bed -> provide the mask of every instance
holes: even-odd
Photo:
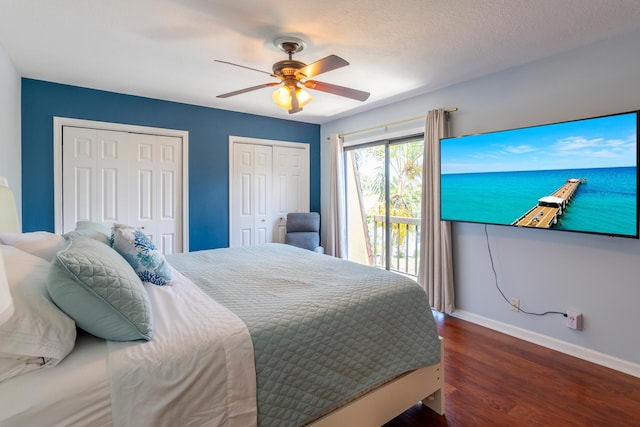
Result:
[[[38,278],[58,308],[75,320],[74,348],[63,358],[0,382],[0,425],[171,426],[175,425],[292,426],[381,425],[420,401],[442,415],[444,411],[443,347],[424,293],[414,281],[398,275],[286,245],[273,244],[168,255],[161,265],[171,279],[163,287],[146,280],[139,296],[147,308],[147,316],[139,316],[140,306],[133,310],[141,327],[123,330],[120,325],[112,326],[113,307],[103,314],[93,305],[100,292],[109,291],[113,277],[129,260],[110,246],[114,243],[97,231],[83,230],[65,238],[42,232],[34,245],[28,238],[0,236],[2,253],[11,281],[31,281]],[[85,275],[83,280],[101,285],[73,300],[67,293],[76,292],[78,277],[66,281],[62,291],[56,287],[61,275]],[[116,339],[101,339],[105,325]],[[117,268],[106,264],[111,257]],[[66,297],[75,302],[67,306]]]

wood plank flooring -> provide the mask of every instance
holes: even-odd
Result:
[[[388,423],[383,427],[450,426],[462,427],[537,426],[640,427],[640,379],[551,350],[453,317],[437,314],[436,319],[440,335],[445,338],[446,415],[442,417],[418,404]]]

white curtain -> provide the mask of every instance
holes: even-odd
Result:
[[[430,304],[433,308],[441,312],[451,313],[455,310],[454,301],[454,289],[450,222],[440,221],[440,138],[446,136],[447,123],[447,114],[444,109],[428,111],[426,121],[424,139],[423,173],[422,194],[420,255],[418,281],[427,292]]]
[[[328,218],[322,222],[326,224],[327,230],[325,248],[325,253],[340,258],[346,258],[346,228],[345,193],[345,181],[343,155],[343,142],[341,137],[337,134],[330,135],[330,172],[329,195]]]

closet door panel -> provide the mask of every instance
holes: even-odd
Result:
[[[233,152],[232,160],[233,174],[231,178],[230,209],[231,218],[232,216],[229,242],[230,246],[242,246],[251,245],[254,240],[254,206],[253,199],[255,147],[251,144],[234,144],[232,148]]]
[[[253,244],[259,244],[272,242],[272,174],[272,147],[260,145],[254,146],[256,161],[254,171],[254,191],[253,199],[255,208],[254,213],[254,231],[255,239]]]
[[[156,148],[158,152],[157,187],[158,195],[156,227],[156,232],[158,236],[156,243],[164,254],[183,251],[182,244],[182,195],[181,191],[182,187],[182,139],[177,137],[156,136]]]
[[[109,131],[64,126],[63,131],[63,143],[62,147],[63,161],[62,175],[63,225],[63,233],[74,230],[78,221],[93,221],[110,225],[115,222],[124,221],[128,218],[126,201],[127,187],[127,162],[123,155],[123,147],[127,145],[128,134],[124,132]]]
[[[130,166],[130,172],[134,174],[133,185],[130,192],[130,225],[140,228],[149,236],[162,253],[167,254],[182,251],[181,210],[177,207],[182,205],[181,185],[182,168],[181,145],[181,138],[175,137],[140,134],[132,134],[130,147],[133,151],[131,157],[133,162]]]
[[[153,206],[156,201],[157,184],[156,159],[154,147],[155,135],[149,135],[137,134],[132,136],[132,139],[129,145],[130,153],[130,181],[131,185],[129,189],[129,218],[126,224],[142,229],[147,236],[157,245],[157,234],[155,228],[155,217],[156,211]]]
[[[273,239],[277,242],[283,243],[286,232],[286,215],[291,212],[305,212],[309,211],[309,175],[307,153],[305,149],[301,148],[278,146],[274,146],[274,197],[276,209],[273,216],[278,219],[274,225]]]

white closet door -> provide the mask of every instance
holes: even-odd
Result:
[[[156,228],[158,237],[157,244],[163,254],[183,252],[182,219],[182,166],[183,162],[182,155],[182,139],[178,137],[162,136],[157,136],[157,146],[159,150],[158,175],[158,194],[159,198]]]
[[[122,223],[143,229],[164,254],[183,251],[182,217],[182,138],[176,137],[100,130],[65,126],[63,130],[63,156],[62,177],[63,199],[63,233],[75,229],[77,221],[86,220],[108,224]]]
[[[255,244],[268,243],[272,242],[273,231],[272,202],[272,147],[267,146],[255,145],[255,157],[254,184],[255,192],[254,196],[255,206],[254,224],[255,234]]]
[[[272,242],[272,202],[271,198],[272,176],[272,147],[266,146],[238,143],[233,145],[233,173],[231,187],[231,202],[232,226],[230,236],[230,246],[244,246]]]
[[[181,138],[175,137],[131,133],[130,138],[129,187],[129,219],[128,224],[142,229],[158,247],[162,253],[167,254],[182,251],[180,207],[182,203],[180,191],[182,171],[181,144]]]
[[[78,221],[93,221],[110,225],[115,222],[124,222],[128,219],[127,200],[127,148],[128,134],[124,132],[109,131],[83,128],[65,127],[63,134],[63,232],[74,230]]]
[[[253,215],[253,198],[252,194],[254,166],[254,146],[249,144],[234,144],[233,163],[234,172],[231,185],[232,189],[231,195],[232,199],[231,213],[233,218],[233,226],[230,235],[230,246],[246,246],[252,244],[253,236],[254,232],[253,227],[254,222]]]
[[[273,150],[274,164],[273,169],[274,183],[273,187],[274,211],[274,215],[278,220],[274,228],[274,241],[283,243],[286,231],[286,214],[292,212],[309,212],[309,174],[307,154],[307,150],[300,148],[296,148],[280,146],[275,146]]]

